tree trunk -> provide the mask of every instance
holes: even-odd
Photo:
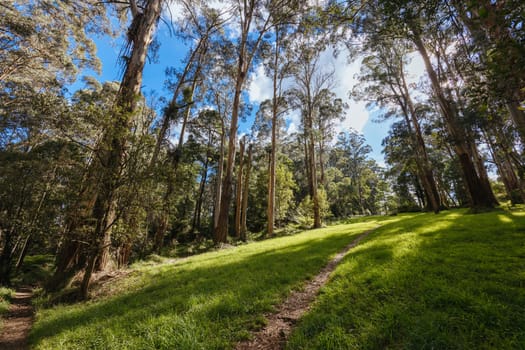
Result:
[[[220,148],[220,154],[216,178],[216,191],[215,195],[214,216],[213,214],[214,220],[213,231],[216,232],[218,228],[219,220],[220,206],[222,194],[223,171],[224,165],[225,147],[225,139],[226,135],[225,134],[224,125],[222,125],[221,139]]]
[[[422,57],[435,94],[444,120],[450,134],[453,139],[453,149],[459,159],[466,187],[471,201],[470,206],[473,208],[492,208],[498,204],[489,185],[484,184],[477,172],[464,130],[462,130],[457,120],[457,114],[451,104],[446,98],[444,93],[439,83],[438,79],[418,30],[413,23],[408,23],[412,33],[412,39]]]
[[[509,158],[505,154],[505,150],[499,150],[488,133],[483,131],[486,143],[487,144],[492,158],[498,170],[498,172],[503,183],[508,197],[513,205],[516,204],[520,204],[525,202],[525,196],[523,192],[518,178],[515,173]]]
[[[408,88],[404,74],[402,71],[401,78],[401,85],[403,90],[403,94],[405,98],[408,111],[405,115],[407,126],[411,122],[415,133],[410,133],[414,135],[413,141],[416,152],[416,162],[418,166],[421,180],[427,196],[427,203],[428,209],[432,210],[435,213],[439,213],[442,203],[432,171],[421,129],[417,116],[415,108],[408,90]]]
[[[280,36],[278,28],[276,26],[276,34],[275,49],[273,73],[273,87],[272,110],[272,119],[271,142],[270,161],[269,165],[268,188],[267,219],[267,234],[272,237],[274,233],[275,215],[275,192],[276,180],[277,144],[278,100],[278,76]]]
[[[239,141],[239,163],[237,177],[236,197],[235,216],[235,237],[238,238],[240,237],[241,225],[241,213],[243,186],[243,166],[244,156],[245,140],[244,138]]]
[[[197,228],[200,232],[201,221],[200,219],[201,217],[201,211],[203,199],[204,191],[206,186],[208,171],[210,155],[210,148],[212,140],[211,137],[211,130],[209,133],[209,141],[207,146],[206,159],[204,165],[203,172],[201,176],[201,181],[199,187],[199,194],[197,199],[192,224],[191,231],[193,234]]]
[[[315,139],[313,127],[313,116],[310,112],[306,119],[307,125],[308,159],[309,176],[310,190],[310,194],[313,204],[313,215],[314,221],[313,228],[321,228],[321,221],[320,206],[318,194],[317,173],[315,150]]]
[[[235,90],[232,108],[232,114],[229,135],[225,175],[223,180],[219,214],[216,228],[214,234],[214,240],[215,244],[227,241],[230,205],[232,198],[232,187],[233,169],[235,160],[237,132],[239,112],[242,89],[247,73],[247,64],[245,54],[247,42],[247,32],[243,32],[239,51]]]
[[[160,17],[163,0],[150,0],[142,12],[138,12],[136,7],[132,9],[133,19],[131,26],[134,30],[128,33],[128,38],[132,46],[130,58],[127,64],[117,97],[116,107],[113,113],[114,122],[113,129],[106,133],[100,150],[102,170],[100,176],[100,186],[97,186],[97,196],[92,217],[97,221],[90,243],[90,252],[83,281],[81,285],[81,296],[87,298],[91,276],[96,264],[97,258],[108,254],[105,250],[110,248],[107,242],[111,242],[111,230],[116,218],[116,208],[117,192],[123,171],[123,160],[125,156],[127,138],[130,131],[130,123],[138,108],[137,98],[140,94],[144,67],[149,46],[153,39],[153,35]]]
[[[251,168],[252,156],[252,152],[253,146],[251,143],[248,148],[248,157],[246,167],[246,172],[244,181],[243,192],[243,196],[241,214],[241,223],[240,240],[246,241],[247,235],[246,237],[247,231],[247,211],[248,203],[249,185]]]

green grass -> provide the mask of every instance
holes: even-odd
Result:
[[[1,317],[8,312],[10,304],[10,301],[14,295],[14,290],[4,287],[0,287],[0,317]],[[2,328],[2,323],[3,325],[2,319],[0,319],[0,331]]]
[[[33,255],[26,257],[20,271],[17,271],[13,279],[13,283],[16,285],[40,285],[44,281],[51,276],[54,260],[54,255]]]
[[[465,215],[465,211],[451,211],[437,215],[420,214],[411,219],[385,225],[348,254],[336,270],[331,280],[322,290],[312,310],[302,319],[290,338],[286,349],[525,349],[525,213],[500,211],[474,215]]]
[[[136,271],[129,277],[119,282],[119,295],[80,304],[40,309],[30,335],[30,344],[37,349],[219,349],[231,348],[237,341],[248,338],[251,330],[260,328],[264,323],[263,314],[269,311],[293,289],[298,288],[309,278],[317,274],[333,255],[353,240],[358,234],[377,226],[379,222],[399,221],[399,218],[374,218],[365,222],[331,227],[309,231],[296,235],[272,239],[190,257],[182,260],[162,263],[145,263],[135,267]]]

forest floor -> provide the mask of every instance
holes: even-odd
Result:
[[[32,293],[32,289],[29,287],[21,287],[16,292],[14,296],[11,300],[11,304],[8,313],[3,318],[2,328],[0,332],[0,349],[11,350],[27,349],[27,338],[33,322],[34,311],[31,303]]]
[[[346,223],[284,237],[254,242],[178,260],[159,258],[134,264],[124,275],[101,288],[90,301],[68,305],[45,306],[38,300],[36,320],[29,336],[29,344],[36,350],[61,349],[230,349],[247,344],[252,348],[264,348],[258,336],[273,324],[272,316],[291,323],[285,331],[277,330],[276,344],[289,350],[326,349],[445,348],[492,349],[525,349],[525,227],[525,210],[499,210],[473,215],[464,210],[451,210],[436,214],[413,213],[394,216],[352,219]],[[377,227],[374,231],[334,262],[335,257],[364,233]],[[333,268],[326,282],[317,278]],[[307,312],[298,317],[289,308]],[[303,305],[299,301],[304,291],[308,295]]]
[[[305,313],[309,310],[311,305],[321,288],[328,282],[330,275],[348,252],[353,248],[359,244],[359,242],[369,235],[374,230],[368,230],[355,239],[332,259],[318,274],[301,289],[291,293],[284,302],[277,306],[277,311],[266,316],[267,324],[262,330],[255,332],[252,339],[237,343],[236,350],[242,350],[259,349],[272,350],[284,348],[287,338],[291,332],[293,327]]]

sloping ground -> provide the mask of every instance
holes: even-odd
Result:
[[[323,229],[308,231],[297,235],[264,241],[196,256],[178,261],[139,267],[137,271],[119,282],[118,295],[95,301],[75,305],[39,310],[30,337],[30,344],[37,349],[221,349],[234,347],[237,342],[250,337],[252,331],[262,328],[266,322],[263,315],[272,311],[293,289],[297,289],[321,270],[336,253],[340,251],[360,234],[377,226],[380,221],[385,222],[408,220],[409,216],[392,218],[377,218],[359,223],[335,226]]]
[[[464,210],[438,214],[415,214],[371,220],[306,232],[298,235],[255,243],[176,261],[141,266],[113,287],[118,295],[86,303],[39,311],[30,338],[33,347],[43,349],[232,349],[237,342],[250,339],[253,332],[264,328],[266,315],[275,311],[283,300],[319,272],[335,254],[362,233],[381,224],[382,226],[346,255],[306,315],[299,321],[286,346],[290,349],[518,349],[525,348],[525,223],[525,213],[500,211],[468,216]]]
[[[321,287],[326,284],[331,274],[347,253],[357,245],[373,231],[369,230],[359,236],[333,258],[330,261],[322,270],[301,289],[293,292],[282,302],[277,307],[276,312],[266,315],[267,324],[264,328],[256,332],[252,338],[237,344],[236,350],[261,349],[275,350],[283,348],[291,331],[296,323],[309,309],[312,303],[315,299]]]
[[[504,211],[473,215],[464,215],[465,211],[454,211],[436,215],[421,215],[410,220],[384,226],[375,232],[372,238],[351,250],[333,274],[332,279],[322,290],[311,311],[299,323],[289,340],[287,349],[519,349],[525,349],[525,212],[504,212]]]

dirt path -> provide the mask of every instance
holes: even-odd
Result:
[[[9,311],[3,321],[3,325],[0,337],[0,349],[4,350],[27,349],[27,337],[33,321],[33,308],[31,304],[32,291],[30,287],[23,287],[18,289],[12,301]]]
[[[269,350],[282,349],[286,343],[286,341],[291,332],[293,327],[303,314],[307,312],[318,293],[319,289],[328,281],[330,275],[348,252],[351,249],[360,243],[360,241],[370,234],[374,229],[363,233],[354,240],[332,259],[320,272],[316,277],[307,284],[303,290],[294,292],[281,304],[277,308],[276,312],[267,316],[267,324],[265,328],[255,333],[252,340],[237,343],[236,350],[259,349],[267,349]]]

